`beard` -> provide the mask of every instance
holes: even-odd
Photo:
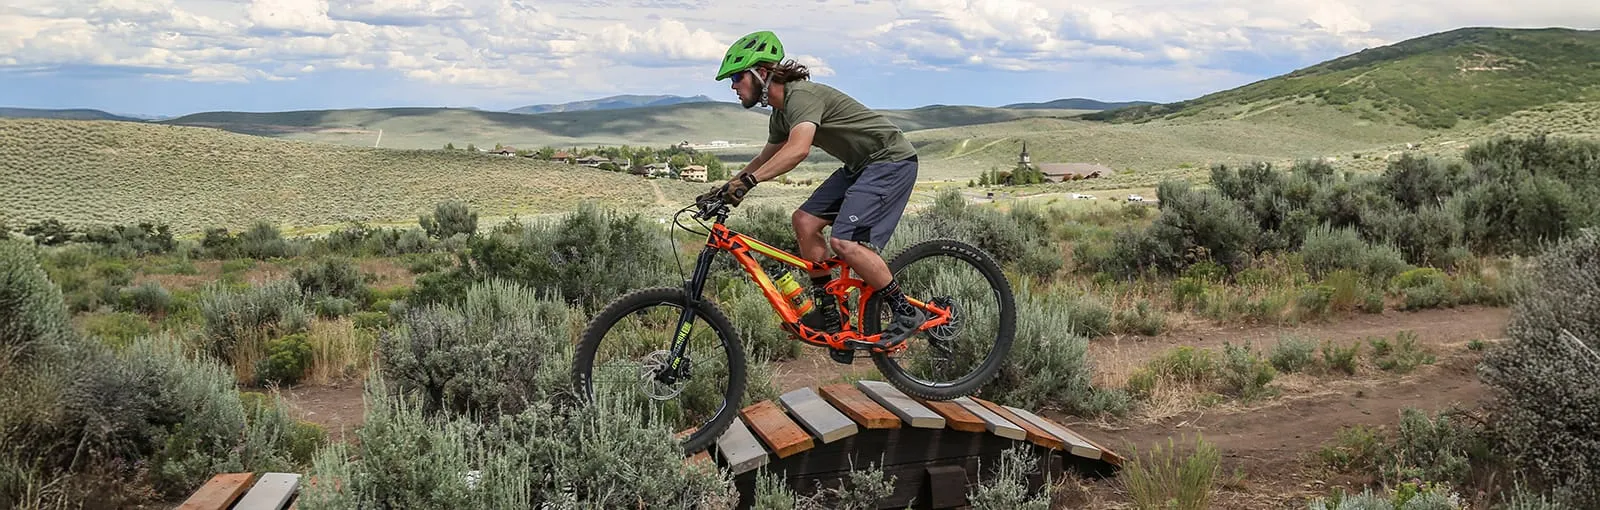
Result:
[[[743,97],[740,97],[742,106],[746,109],[750,109],[755,106],[759,102],[759,98],[744,99]]]

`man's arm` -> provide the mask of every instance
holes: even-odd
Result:
[[[783,147],[784,143],[772,143],[768,142],[763,148],[761,152],[736,174],[748,173],[753,172],[758,169]]]
[[[809,156],[817,124],[809,122],[802,122],[794,126],[790,131],[786,142],[782,144],[768,144],[761,156],[751,162],[742,173],[752,173],[758,183],[770,180],[791,170]],[[769,155],[767,151],[777,148]],[[767,159],[761,159],[764,155]]]

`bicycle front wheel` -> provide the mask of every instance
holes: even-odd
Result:
[[[702,299],[694,308],[694,321],[688,325],[688,343],[681,361],[674,363],[671,352],[679,321],[688,301],[686,292],[679,288],[654,288],[635,292],[616,300],[596,315],[584,332],[575,353],[573,372],[575,390],[580,396],[610,404],[620,402],[636,414],[642,424],[662,423],[676,431],[696,429],[681,441],[687,455],[705,449],[732,423],[746,386],[745,357],[732,324],[713,303]]]
[[[941,239],[922,242],[907,248],[887,264],[906,296],[953,310],[949,323],[922,332],[907,340],[906,349],[895,354],[873,353],[872,357],[879,370],[891,384],[907,394],[929,400],[947,400],[972,394],[998,374],[1011,348],[1015,331],[1015,311],[1011,287],[994,258],[977,247],[956,240]],[[892,318],[892,308],[875,294],[862,312],[863,332],[869,335],[878,333]]]

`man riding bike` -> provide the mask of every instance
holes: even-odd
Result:
[[[809,81],[809,70],[793,60],[784,60],[783,46],[771,31],[760,31],[742,37],[728,48],[715,79],[731,79],[731,86],[747,109],[759,103],[772,109],[767,143],[759,155],[726,183],[701,197],[721,196],[725,203],[736,206],[754,186],[789,172],[809,155],[813,145],[843,162],[791,216],[802,257],[819,262],[827,258],[829,246],[891,305],[895,317],[884,330],[879,346],[893,347],[908,339],[927,318],[926,313],[908,302],[878,251],[886,246],[902,215],[916,180],[918,169],[916,151],[896,125],[849,96],[829,86]],[[815,309],[801,318],[806,326],[832,333],[840,330],[840,317],[833,296],[821,290],[833,278],[832,272],[811,273]],[[834,349],[829,355],[841,364],[853,362],[854,352]],[[822,238],[822,228],[832,224],[831,240]]]

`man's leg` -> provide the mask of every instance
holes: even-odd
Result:
[[[894,312],[894,318],[884,331],[881,343],[892,345],[905,340],[926,320],[926,313],[910,304],[877,251],[886,247],[901,218],[914,186],[917,173],[917,161],[913,160],[871,165],[864,169],[856,184],[849,190],[837,216],[830,241],[834,249],[866,283],[877,290]]]
[[[812,214],[803,209],[797,209],[792,216],[792,224],[796,234],[801,256],[808,261],[820,262],[826,259],[828,255],[828,244],[821,231],[832,222]],[[817,278],[832,275],[827,271],[809,271],[811,278]]]
[[[824,181],[792,216],[791,220],[802,257],[813,262],[820,262],[828,258],[827,242],[821,234],[822,229],[832,223],[844,201],[846,192],[855,180],[841,169]],[[823,291],[823,287],[832,277],[831,271],[807,271],[811,277],[814,310],[801,318],[801,322],[810,328],[833,333],[840,329],[842,321],[833,296]],[[843,363],[849,363],[853,353],[846,351],[834,354],[835,359]]]

